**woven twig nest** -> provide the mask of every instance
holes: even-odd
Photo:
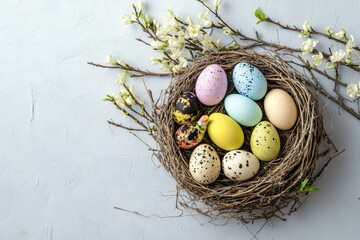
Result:
[[[173,79],[161,100],[154,115],[157,131],[155,138],[159,147],[158,157],[160,162],[176,181],[180,190],[186,192],[185,196],[181,193],[180,202],[183,206],[194,209],[198,212],[213,218],[223,217],[229,219],[234,219],[246,222],[257,219],[268,219],[275,216],[280,216],[294,212],[301,203],[302,195],[299,191],[299,187],[302,181],[307,178],[312,181],[316,175],[315,168],[319,155],[320,144],[325,136],[322,124],[322,118],[318,108],[317,97],[302,75],[291,69],[285,61],[273,55],[262,55],[252,52],[242,51],[234,52],[217,52],[206,54],[203,59],[198,61],[185,71]],[[282,148],[278,158],[270,162],[262,162],[258,174],[253,178],[245,182],[235,182],[227,178],[223,174],[213,183],[209,185],[202,185],[196,182],[192,177],[189,170],[189,160],[192,150],[180,150],[174,138],[175,133],[178,127],[175,123],[172,116],[176,100],[185,92],[194,91],[197,78],[203,69],[211,64],[220,64],[228,74],[228,94],[236,91],[230,77],[232,69],[238,62],[248,62],[257,67],[265,76],[268,82],[269,90],[273,88],[281,88],[292,96],[298,108],[298,119],[295,126],[291,129],[286,131],[279,130]],[[214,107],[202,106],[200,115],[216,112],[225,113],[223,101]],[[252,128],[243,127],[245,135],[245,142],[241,148],[250,151],[249,144]],[[217,151],[221,159],[225,152],[218,148],[211,141],[207,134],[202,142],[212,145]],[[263,100],[259,100],[258,104],[263,108]],[[265,115],[262,120],[267,120]]]

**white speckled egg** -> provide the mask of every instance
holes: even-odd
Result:
[[[213,147],[207,144],[202,144],[196,147],[191,155],[189,163],[189,169],[192,176],[196,181],[202,184],[209,184],[214,182],[220,175],[221,167],[220,159],[217,153]]]
[[[267,82],[264,76],[261,71],[250,63],[239,63],[234,67],[233,74],[233,82],[236,89],[240,94],[250,98],[253,100],[258,100],[264,97],[267,91]]]
[[[216,64],[213,64],[206,67],[200,74],[196,82],[195,91],[199,101],[205,105],[210,106],[216,105],[216,104],[220,103],[225,96],[227,89],[228,83],[226,74],[224,70],[221,66]]]
[[[266,121],[262,121],[255,127],[252,133],[250,140],[250,144],[252,152],[259,160],[266,161],[270,161],[274,159],[279,155],[280,149],[280,138],[278,133],[276,129],[270,122]]]
[[[224,155],[222,162],[222,166],[224,174],[230,179],[237,181],[244,181],[249,179],[256,175],[259,170],[260,166],[260,162],[252,153],[242,150],[235,150],[229,152]]]

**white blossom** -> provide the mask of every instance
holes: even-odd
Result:
[[[205,22],[204,20],[203,26],[207,28],[211,27],[212,26],[212,22],[210,20],[206,20]]]
[[[202,41],[201,39],[201,43],[203,47],[203,49],[204,51],[213,49],[215,48],[214,44],[213,39],[209,34],[204,34]]]
[[[234,34],[232,30],[228,27],[223,27],[223,33],[227,35],[231,35]]]
[[[350,36],[351,40],[349,39],[346,44],[346,50],[345,61],[347,64],[351,64],[352,63],[352,59],[351,55],[354,54],[358,54],[359,52],[357,50],[353,49],[357,46],[354,40],[354,38],[351,34]]]
[[[131,72],[130,72],[126,70],[123,71],[123,72],[119,74],[118,79],[117,78],[116,82],[121,85],[125,84],[127,78],[132,76]]]
[[[183,37],[179,36],[169,36],[167,39],[169,48],[183,48],[185,45],[185,39]]]
[[[121,89],[118,93],[114,95],[114,99],[116,103],[117,104],[122,107],[129,106],[136,104],[136,101],[141,102],[139,98],[134,92],[134,85],[127,89],[129,89],[129,91],[125,88]]]
[[[336,66],[334,66],[336,65],[330,62],[327,62],[326,67],[326,69],[335,69]]]
[[[120,59],[121,60],[115,60],[117,61],[117,65],[124,66],[128,65],[124,62],[124,61]]]
[[[308,39],[302,43],[301,50],[303,51],[303,55],[307,55],[312,52],[313,52],[314,48],[315,48],[319,41],[315,39],[310,38]]]
[[[152,41],[150,44],[152,48],[158,50],[156,49],[161,49],[163,46],[163,42],[159,41],[155,40],[157,41]]]
[[[153,57],[151,57],[150,60],[151,60],[151,64],[155,65],[161,63],[161,59]]]
[[[201,37],[202,33],[201,34],[202,26],[199,24],[190,24],[187,26],[187,30],[188,38],[198,39],[197,38]]]
[[[160,26],[159,22],[155,19],[151,20],[153,21],[153,25],[154,25],[157,30]]]
[[[171,25],[166,25],[162,26],[157,29],[156,36],[160,39],[164,41],[167,39],[168,35],[172,33],[175,29],[175,27]]]
[[[201,21],[206,21],[208,16],[210,12],[208,8],[205,13],[199,13],[198,15],[198,19]]]
[[[111,54],[109,54],[106,58],[106,63],[109,65],[118,65],[118,61],[117,60],[113,58]]]
[[[135,104],[135,100],[130,96],[126,97],[125,100],[126,104],[130,106],[134,104]]]
[[[187,66],[188,62],[186,58],[179,58],[179,64],[180,68],[185,68]]]
[[[129,14],[125,14],[122,18],[123,23],[125,26],[129,25],[133,23],[132,16]]]
[[[167,7],[169,8],[167,9],[171,16],[174,16],[174,12],[172,8],[171,7]]]
[[[178,48],[175,48],[171,49],[171,51],[172,52],[170,56],[171,56],[171,58],[176,60],[177,59],[181,57],[185,56],[185,53],[183,49]]]
[[[359,98],[360,96],[360,82],[357,84],[349,84],[346,88],[347,94],[350,98],[355,99]]]
[[[343,60],[346,54],[344,50],[342,49],[340,49],[336,51],[330,56],[330,61],[333,63],[344,61]]]
[[[343,28],[342,30],[338,32],[333,34],[333,37],[337,39],[341,39],[345,38],[346,34],[346,32]]]
[[[166,64],[163,64],[160,68],[161,71],[166,72],[172,72],[172,70],[168,63],[164,63]]]
[[[171,71],[175,73],[179,72],[180,68],[180,66],[178,65],[174,65],[171,69]]]
[[[320,51],[319,53],[312,56],[313,61],[313,65],[315,69],[316,68],[322,65],[323,61],[323,55]]]
[[[141,0],[138,4],[139,12],[141,12],[143,10],[144,6],[143,0],[142,2]]]
[[[309,22],[306,20],[303,25],[303,31],[300,32],[299,37],[311,36],[310,35],[311,28]]]
[[[210,12],[208,8],[205,13],[201,13],[198,15],[198,19],[203,22],[203,26],[207,28],[211,27],[212,23],[209,19],[208,21],[208,18],[207,18]]]
[[[121,107],[122,107],[126,106],[124,104],[124,100],[122,95],[120,94],[122,93],[117,93],[119,94],[116,94],[113,96],[116,104]]]
[[[327,32],[329,37],[332,37],[334,32],[332,28],[331,28],[329,25],[326,29]]]

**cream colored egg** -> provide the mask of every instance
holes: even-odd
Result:
[[[283,130],[287,130],[291,128],[295,125],[297,118],[297,110],[296,105],[292,97],[285,91],[281,89],[272,89],[266,96],[264,102],[264,109],[267,117],[272,124],[279,129]]]
[[[222,162],[222,166],[224,174],[230,179],[237,181],[244,181],[249,179],[256,175],[259,170],[260,166],[260,162],[252,153],[242,150],[235,150],[229,152],[224,155]]]
[[[191,155],[189,163],[189,169],[192,176],[196,181],[202,184],[209,184],[214,182],[220,175],[221,167],[220,159],[217,153],[213,147],[207,144],[202,144],[196,147]]]
[[[266,161],[270,161],[274,159],[279,155],[280,149],[280,138],[276,129],[270,122],[266,121],[262,121],[255,127],[252,133],[250,140],[250,144],[252,152],[259,160]]]

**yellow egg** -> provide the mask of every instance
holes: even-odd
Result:
[[[274,159],[279,155],[280,149],[280,138],[276,129],[270,122],[266,121],[262,121],[255,127],[251,135],[250,144],[252,152],[259,160],[266,161],[270,161]]]
[[[241,147],[244,141],[244,134],[239,124],[234,120],[228,116],[224,114],[220,113],[214,113],[209,116],[208,126],[207,130],[210,138],[217,146],[223,149],[228,151],[238,149]]]
[[[291,128],[295,125],[297,118],[297,109],[294,101],[292,97],[285,91],[281,89],[272,89],[266,96],[264,102],[264,109],[267,116],[269,120],[273,125],[279,129],[283,130],[287,130]]]

